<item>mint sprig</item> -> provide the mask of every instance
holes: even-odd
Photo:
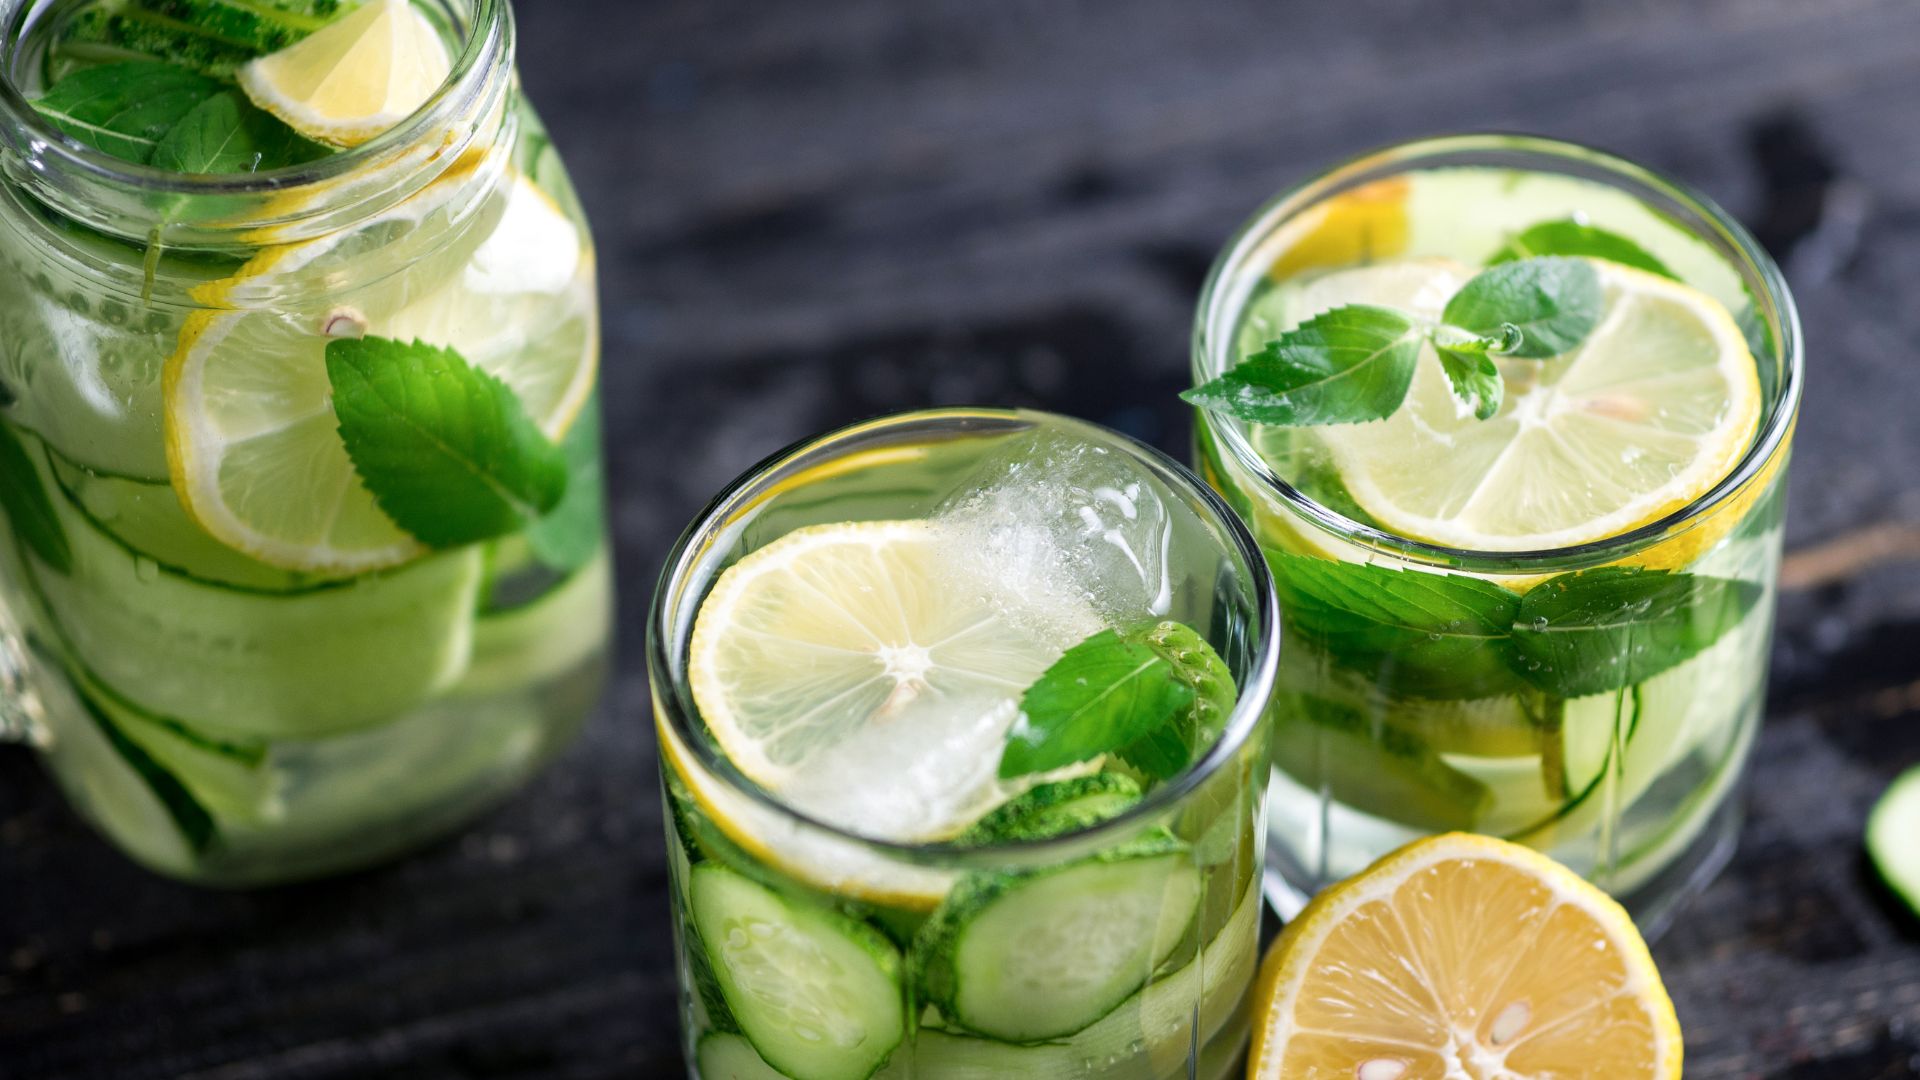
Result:
[[[1177,622],[1166,621],[1121,631],[1109,629],[1095,633],[1068,650],[1023,693],[1020,716],[1009,733],[997,772],[1003,779],[1051,770],[1112,753],[1146,776],[1165,780],[1187,767],[1196,751],[1216,737],[1235,699],[1233,680],[1225,664],[1198,633]]]
[[[1625,689],[1679,665],[1713,645],[1743,620],[1762,596],[1759,585],[1735,579],[1633,567],[1611,567],[1559,575],[1538,584],[1523,595],[1479,578],[1340,562],[1268,551],[1289,633],[1339,665],[1362,673],[1388,693],[1443,700],[1484,698],[1533,690],[1561,699]]]
[[[568,485],[567,455],[539,431],[510,387],[492,375],[471,366],[454,350],[376,337],[334,340],[327,345],[326,362],[340,433],[354,467],[382,510],[407,532],[433,547],[452,547],[513,533],[540,519],[560,503]]]
[[[1423,343],[1433,344],[1455,395],[1484,420],[1498,412],[1503,386],[1494,358],[1543,359],[1564,354],[1584,340],[1602,315],[1604,300],[1595,269],[1583,260],[1554,256],[1500,264],[1475,275],[1450,299],[1438,322],[1376,305],[1345,305],[1314,316],[1218,377],[1181,395],[1192,404],[1254,423],[1291,426],[1364,422],[1390,416],[1403,403]]]
[[[243,94],[210,77],[165,62],[134,60],[75,71],[32,103],[39,113],[66,136],[118,159],[183,174],[211,175],[245,173],[281,168],[314,160],[332,151],[301,136],[282,121],[252,104]]]

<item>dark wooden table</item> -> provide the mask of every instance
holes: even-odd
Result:
[[[1305,4],[922,0],[753,5],[732,0],[522,0],[524,78],[566,152],[595,223],[605,275],[607,407],[623,585],[623,674],[580,746],[522,795],[464,835],[388,869],[301,888],[221,895],[168,884],[126,864],[75,821],[24,751],[0,750],[0,1078],[662,1078],[680,1073],[661,831],[639,649],[644,608],[667,543],[722,482],[787,440],[871,413],[939,403],[1021,403],[1064,409],[1180,449],[1188,315],[1204,270],[1231,227],[1271,191],[1370,144],[1463,128],[1525,129],[1599,143],[1698,185],[1751,224],[1788,269],[1808,326],[1810,380],[1794,466],[1788,566],[1769,715],[1746,794],[1751,819],[1734,865],[1655,950],[1687,1028],[1690,1077],[1882,1078],[1920,1075],[1920,925],[1884,898],[1858,843],[1865,810],[1898,768],[1920,754],[1920,107],[1920,5],[1910,0],[1495,0],[1451,4],[1374,0]]]

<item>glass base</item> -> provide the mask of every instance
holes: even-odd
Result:
[[[1631,890],[1616,895],[1649,943],[1664,934],[1686,903],[1703,891],[1719,874],[1732,858],[1744,818],[1743,802],[1737,789],[1698,824],[1696,834],[1662,867],[1635,884]],[[1269,844],[1262,886],[1269,904],[1283,921],[1298,914],[1321,884],[1295,864],[1279,846]]]

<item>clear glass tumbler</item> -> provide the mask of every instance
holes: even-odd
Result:
[[[930,1076],[1224,1077],[1241,1067],[1260,932],[1259,874],[1267,768],[1265,705],[1279,645],[1271,581],[1249,533],[1215,494],[1170,459],[1114,433],[1063,417],[1024,411],[952,409],[884,417],[795,445],[747,473],[703,512],[671,553],[653,606],[648,653],[662,763],[686,1048],[693,1076],[815,1079]],[[919,803],[855,820],[825,820],[860,786],[897,790],[897,774],[992,765],[1036,657],[1013,650],[962,675],[1007,692],[1006,708],[960,713],[963,729],[987,719],[989,757],[965,756],[964,735],[930,726],[874,736],[876,746],[906,747],[886,764],[835,775],[835,791],[800,784],[808,799],[775,793],[747,775],[770,766],[733,757],[739,723],[700,706],[719,697],[777,710],[781,697],[814,695],[836,657],[817,643],[789,675],[744,669],[738,687],[716,687],[696,666],[713,596],[738,596],[724,574],[762,556],[805,558],[791,543],[828,527],[852,536],[920,536],[923,523],[952,521],[953,507],[991,510],[981,531],[927,563],[936,577],[947,563],[971,563],[986,591],[1046,602],[1028,613],[1044,620],[1086,600],[1045,572],[1124,549],[1139,558],[1103,567],[1142,592],[1155,614],[1198,632],[1237,688],[1182,768],[1147,778],[1111,756],[1015,795],[959,834],[913,840],[885,839]],[[947,603],[973,604],[966,590],[910,589],[898,610],[834,575],[797,570],[809,599],[789,615],[751,604],[747,617],[800,634],[818,630],[817,615],[871,610],[879,624],[912,623]],[[936,714],[894,711],[916,694],[958,694],[939,672],[964,666],[932,643],[930,688],[905,677],[880,701],[856,687],[771,737],[775,761],[812,737]],[[890,638],[855,649],[883,658],[914,652],[914,643]]]
[[[1461,273],[1524,253],[1515,242],[1593,243],[1594,229],[1632,242],[1608,253],[1646,268],[1613,271],[1663,297],[1675,293],[1652,274],[1682,282],[1718,308],[1725,341],[1744,341],[1753,358],[1757,422],[1723,474],[1614,536],[1529,550],[1479,550],[1428,541],[1385,524],[1362,504],[1392,503],[1384,485],[1416,488],[1458,464],[1440,433],[1427,456],[1358,478],[1350,474],[1362,437],[1331,428],[1267,428],[1203,410],[1196,421],[1200,469],[1249,522],[1273,564],[1289,637],[1276,692],[1269,850],[1275,903],[1288,915],[1309,895],[1417,836],[1456,829],[1495,834],[1542,849],[1620,896],[1649,931],[1725,863],[1739,827],[1737,786],[1763,707],[1789,450],[1802,384],[1801,335],[1792,300],[1776,266],[1743,228],[1705,198],[1634,164],[1583,147],[1537,138],[1472,134],[1397,145],[1341,166],[1273,199],[1236,234],[1213,268],[1197,313],[1191,363],[1196,385],[1214,378],[1279,333],[1273,314],[1323,276],[1389,262],[1415,275],[1441,263]],[[1663,434],[1635,425],[1665,407],[1660,366],[1676,358],[1655,345],[1627,357],[1629,393],[1552,398],[1566,362],[1538,362],[1509,387],[1506,408],[1475,431],[1535,423],[1555,409],[1581,407],[1613,433],[1623,469]],[[1559,485],[1496,485],[1471,497],[1505,502],[1505,519],[1563,513],[1561,496],[1606,481],[1564,471]],[[1451,611],[1372,603],[1365,594],[1426,605],[1422,583],[1473,603]],[[1619,597],[1576,606],[1568,597],[1608,582]]]

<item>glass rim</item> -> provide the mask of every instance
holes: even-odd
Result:
[[[659,576],[648,613],[646,653],[653,703],[696,764],[729,789],[787,821],[895,859],[957,867],[991,864],[1009,856],[1032,858],[1060,849],[1073,849],[1132,832],[1173,808],[1232,761],[1257,728],[1273,691],[1281,642],[1278,599],[1268,566],[1248,526],[1211,487],[1175,458],[1135,438],[1091,422],[1043,410],[978,406],[953,406],[889,413],[798,440],[748,468],[705,505],[672,546]],[[867,835],[826,821],[792,805],[746,776],[704,736],[678,654],[686,646],[675,629],[685,604],[679,593],[702,573],[699,561],[714,537],[764,500],[768,481],[790,465],[873,433],[907,431],[938,421],[971,419],[1002,423],[1010,421],[1061,423],[1094,433],[1188,495],[1217,520],[1226,537],[1229,553],[1244,561],[1261,631],[1222,733],[1180,773],[1149,790],[1140,801],[1117,816],[1059,836],[963,846],[948,840],[925,842],[901,841]]]
[[[1599,566],[1634,554],[1693,527],[1764,474],[1789,439],[1797,418],[1803,382],[1803,341],[1799,314],[1781,269],[1748,230],[1714,201],[1691,186],[1612,153],[1579,142],[1522,133],[1489,131],[1436,136],[1393,143],[1354,156],[1272,195],[1236,229],[1208,271],[1192,327],[1190,375],[1198,385],[1230,366],[1216,362],[1231,342],[1230,323],[1240,312],[1223,310],[1223,284],[1242,271],[1252,251],[1280,225],[1355,182],[1396,175],[1422,167],[1424,159],[1475,153],[1506,152],[1585,163],[1618,180],[1642,186],[1692,213],[1719,233],[1765,288],[1764,303],[1781,365],[1781,379],[1761,427],[1735,466],[1692,501],[1632,530],[1580,544],[1525,550],[1469,549],[1422,541],[1359,522],[1314,499],[1278,475],[1256,451],[1239,425],[1196,406],[1196,422],[1261,483],[1313,526],[1349,542],[1416,563],[1499,573],[1537,573],[1545,563],[1562,568]],[[1691,223],[1675,222],[1698,237],[1702,231]]]
[[[93,182],[125,186],[148,193],[193,196],[269,196],[310,188],[352,175],[364,167],[375,167],[404,149],[430,138],[442,125],[484,94],[487,82],[495,71],[505,70],[513,45],[513,17],[509,0],[471,0],[468,30],[446,78],[427,101],[401,122],[364,143],[340,149],[312,162],[249,173],[205,176],[183,174],[125,161],[69,138],[41,116],[9,77],[15,60],[11,51],[21,43],[27,17],[40,5],[33,0],[0,0],[9,15],[0,30],[0,119],[23,130],[39,150],[71,172]]]

